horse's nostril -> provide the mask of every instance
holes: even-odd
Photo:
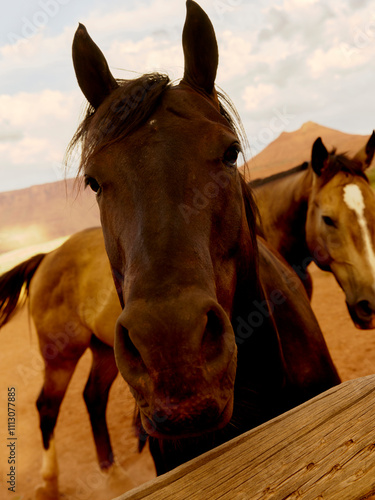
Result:
[[[360,317],[365,318],[371,316],[373,313],[373,311],[371,307],[370,302],[366,300],[361,300],[363,301],[358,302],[356,306],[357,313]]]
[[[222,324],[220,319],[216,314],[213,310],[207,312],[207,322],[205,332],[205,337],[209,337],[213,340],[216,340],[217,338],[220,334],[222,329]]]
[[[202,345],[205,355],[205,360],[209,362],[218,358],[223,352],[223,345],[224,337],[226,332],[224,323],[218,314],[214,310],[210,310],[207,314],[207,322],[203,336],[202,341]]]
[[[138,350],[132,341],[130,337],[128,329],[121,325],[118,325],[117,330],[118,341],[122,346],[123,349],[127,356],[127,357],[131,359],[133,363],[141,361],[141,356]]]
[[[131,390],[136,389],[136,385],[143,384],[148,376],[148,372],[142,355],[142,350],[138,348],[136,336],[132,336],[133,328],[127,328],[128,325],[126,316],[122,313],[117,320],[114,347],[114,352],[117,366],[122,376],[128,383]],[[136,335],[136,330],[133,334]],[[133,343],[133,337],[135,340]]]
[[[357,328],[364,330],[371,329],[375,329],[375,307],[372,301],[367,300],[363,299],[351,305],[347,301],[348,310],[354,323]]]

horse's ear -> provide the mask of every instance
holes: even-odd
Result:
[[[356,154],[353,159],[361,162],[363,171],[367,169],[370,165],[371,164],[374,157],[375,151],[375,131],[373,131],[372,134],[369,139],[365,146],[362,147]]]
[[[210,95],[214,93],[214,86],[218,63],[218,50],[217,43],[213,26],[206,13],[202,10],[200,6],[192,0],[186,0],[187,13],[182,38],[185,64],[183,81],[194,87],[204,91]]]
[[[73,40],[72,52],[74,68],[78,83],[83,93],[91,105],[92,105],[96,110],[103,101],[118,85],[115,79],[110,72],[107,62],[103,54],[99,48],[93,41],[89,35],[84,25],[79,24]]]
[[[311,163],[313,171],[320,177],[328,164],[328,160],[329,154],[320,137],[315,140],[312,149]]]

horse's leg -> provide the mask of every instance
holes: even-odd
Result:
[[[312,296],[313,286],[312,279],[311,275],[307,269],[305,272],[306,273],[303,279],[303,284],[308,296],[308,297],[311,302]]]
[[[102,342],[94,334],[91,339],[90,346],[93,356],[92,368],[84,392],[84,398],[89,414],[100,467],[103,471],[109,469],[114,462],[114,458],[106,420],[106,410],[110,388],[118,372],[115,362],[113,348]]]
[[[116,496],[136,486],[133,480],[129,476],[115,460],[110,440],[106,419],[106,410],[110,388],[117,375],[118,371],[115,361],[113,349],[93,335],[91,339],[90,346],[93,356],[92,368],[84,392],[84,397],[89,414],[100,467],[102,471],[106,473],[107,477],[107,491]]]
[[[45,360],[45,366],[44,383],[36,403],[39,414],[40,424],[44,449],[42,467],[42,477],[45,484],[37,490],[37,498],[44,499],[53,499],[58,498],[58,467],[54,439],[54,430],[59,412],[60,406],[78,361],[84,350],[78,353],[75,359],[64,360],[64,362],[60,359]]]

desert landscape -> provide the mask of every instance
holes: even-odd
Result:
[[[15,250],[49,242],[58,238],[65,237],[82,229],[100,225],[99,211],[95,199],[94,193],[89,189],[84,189],[81,183],[72,178],[68,178],[64,181],[60,181],[7,192],[0,192],[0,255]],[[307,122],[298,130],[291,132],[284,132],[272,142],[256,156],[252,156],[251,149],[247,161],[248,168],[244,169],[245,173],[249,180],[267,176],[293,167],[310,160],[312,146],[316,138],[321,137],[328,150],[336,148],[338,153],[346,152],[351,156],[358,152],[366,143],[372,131],[368,130],[368,135],[355,135],[328,128],[312,122]]]
[[[328,150],[336,149],[337,153],[347,153],[349,157],[353,156],[364,146],[372,132],[370,129],[367,136],[346,133],[326,127],[310,121],[303,124],[298,130],[291,132],[283,132],[272,142],[258,154],[248,161],[250,177],[253,179],[270,175],[289,169],[310,160],[312,146],[315,140],[320,137]]]
[[[86,352],[80,361],[62,405],[56,429],[56,444],[60,475],[60,498],[76,500],[108,500],[154,477],[155,471],[147,448],[139,454],[132,426],[134,404],[125,382],[118,376],[111,390],[107,414],[114,451],[122,470],[109,479],[99,471],[89,421],[82,394],[90,368],[90,353]],[[0,390],[1,394],[0,417],[0,498],[30,500],[35,498],[35,491],[41,483],[42,445],[35,402],[41,388],[43,368],[35,331],[28,315],[27,306],[23,308],[0,332],[2,343],[0,354]],[[0,193],[1,218],[0,225],[0,272],[4,271],[34,253],[47,251],[60,244],[68,235],[86,227],[100,224],[94,198],[86,190],[68,200],[65,190],[66,183],[55,183],[9,193]],[[356,330],[348,314],[343,293],[331,275],[311,266],[314,289],[312,303],[334,361],[343,381],[374,373],[375,359],[375,332]],[[262,177],[289,168],[309,159],[312,142],[320,135],[328,148],[337,147],[338,151],[354,154],[365,144],[369,136],[352,136],[308,122],[297,131],[283,134],[249,162],[251,178]],[[5,484],[7,471],[6,398],[8,387],[16,387],[17,417],[16,433],[17,439],[17,485],[16,494],[8,492]],[[74,181],[68,181],[70,190]]]
[[[125,382],[118,376],[111,390],[107,414],[109,428],[116,457],[126,473],[122,478],[114,478],[111,482],[101,473],[97,464],[89,420],[82,394],[89,373],[91,353],[87,352],[80,361],[63,402],[56,429],[56,443],[60,474],[61,499],[82,500],[109,500],[137,485],[152,479],[155,475],[153,464],[147,448],[140,455],[137,450],[137,441],[133,434],[132,425],[134,405]],[[5,401],[9,385],[17,388],[17,495],[7,492],[2,481],[0,486],[1,498],[31,500],[35,498],[34,491],[41,483],[42,445],[35,402],[42,384],[42,362],[39,354],[36,335],[29,323],[26,307],[1,331],[2,347],[0,354],[0,387],[3,403],[0,407],[0,422],[6,422]],[[331,275],[314,268],[312,273],[314,285],[313,307],[323,331],[334,361],[343,381],[374,373],[375,359],[375,336],[373,331],[360,331],[354,327],[345,306],[343,293]],[[4,478],[7,462],[6,435],[6,424],[0,427],[0,464],[1,478]]]

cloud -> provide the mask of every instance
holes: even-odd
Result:
[[[350,119],[344,111],[349,102],[357,101],[357,107],[364,96],[358,95],[358,89],[371,87],[369,76],[369,70],[375,57],[375,11],[351,7],[338,0],[334,0],[327,5],[319,1],[284,0],[280,5],[265,7],[263,22],[256,35],[256,41],[252,47],[257,49],[253,58],[249,57],[250,64],[257,63],[257,73],[248,71],[248,82],[245,77],[241,81],[244,86],[241,98],[245,111],[242,115],[249,131],[253,133],[256,124],[255,120],[259,120],[259,128],[272,118],[272,107],[285,105],[296,116],[295,125],[301,125],[302,120],[313,120],[323,124],[323,120],[328,120],[327,126],[334,123],[349,131],[360,125],[361,121],[371,121],[367,117],[355,112]]]
[[[76,95],[71,93],[69,94],[58,91],[47,89],[37,93],[20,92],[14,95],[0,95],[0,105],[2,112],[2,119],[9,124],[29,130],[35,131],[34,126],[49,119],[56,121],[62,121],[69,117],[76,100]]]
[[[20,141],[23,137],[23,132],[19,128],[12,125],[9,120],[3,117],[1,118],[0,119],[0,143],[3,142],[15,142]]]
[[[275,119],[275,111],[293,116],[285,126],[295,129],[308,120],[363,134],[374,117],[369,111],[373,79],[372,68],[375,57],[375,10],[367,0],[335,0],[325,3],[321,0],[281,0],[277,2],[265,1],[260,6],[254,2],[202,0],[201,4],[213,22],[219,47],[219,64],[217,82],[236,104],[248,134],[255,137]],[[67,144],[75,130],[84,99],[77,86],[71,59],[71,44],[78,21],[82,22],[105,55],[115,77],[131,78],[137,74],[155,70],[169,73],[172,79],[181,77],[183,72],[181,33],[185,17],[185,2],[167,2],[163,0],[145,0],[141,2],[124,2],[113,0],[105,2],[81,0],[79,19],[73,16],[74,9],[61,9],[61,13],[31,36],[19,41],[0,46],[0,70],[2,77],[0,132],[1,170],[14,185],[27,178],[26,172],[34,171],[38,177],[54,180],[53,164],[61,161]],[[24,13],[31,21],[34,13]],[[54,29],[55,21],[59,23],[59,30]]]
[[[2,182],[2,189],[14,189],[18,186],[23,188],[23,176],[29,180],[34,171],[36,177],[44,176],[45,182],[59,180],[61,179],[61,167],[59,173],[57,166],[62,163],[67,145],[73,134],[77,123],[77,112],[80,108],[82,100],[79,91],[69,92],[46,90],[34,93],[23,92],[13,95],[0,95],[0,107],[2,111],[2,119],[0,123],[0,152],[2,160],[0,167]]]
[[[183,69],[183,58],[181,44],[171,44],[164,40],[156,39],[152,37],[148,37],[136,42],[129,40],[122,42],[114,41],[106,52],[106,58],[110,62],[111,70],[115,76],[120,77],[130,78],[134,77],[134,73],[141,74],[154,71],[170,73],[171,79],[175,78],[182,77]],[[125,70],[125,75],[122,74]]]
[[[183,2],[169,2],[167,9],[165,0],[156,0],[149,2],[136,3],[134,7],[130,9],[123,5],[118,6],[114,9],[110,9],[107,4],[102,3],[90,12],[86,19],[80,21],[86,25],[86,27],[98,36],[105,34],[112,33],[117,36],[130,37],[131,34],[138,33],[142,36],[152,33],[157,25],[159,30],[163,27],[169,32],[175,23],[177,24],[176,31],[180,35],[185,13],[185,6]]]
[[[247,74],[250,68],[254,68],[257,63],[257,59],[253,50],[253,45],[249,37],[241,33],[237,34],[227,29],[218,34],[218,42],[220,49],[219,53],[220,55],[218,73],[218,80],[224,83]]]
[[[244,91],[242,96],[245,103],[245,109],[251,111],[256,110],[278,92],[274,85],[260,83],[260,84],[253,86],[247,86]],[[271,100],[274,101],[274,99]]]
[[[349,4],[352,9],[360,9],[367,6],[369,4],[370,0],[349,0]]]
[[[22,39],[14,44],[7,44],[0,47],[0,72],[2,76],[2,84],[1,91],[11,95],[23,91],[30,92],[39,91],[46,88],[55,89],[74,88],[75,80],[71,56],[71,45],[74,33],[74,28],[67,28],[57,36],[47,36],[47,32],[43,30],[29,39]]]
[[[308,40],[318,42],[321,38],[322,28],[326,22],[334,17],[334,14],[329,6],[314,0],[307,1],[297,0],[285,0],[282,5],[269,8],[265,14],[264,23],[266,27],[262,28],[259,33],[259,42],[265,42],[275,37],[288,41],[295,39]]]

